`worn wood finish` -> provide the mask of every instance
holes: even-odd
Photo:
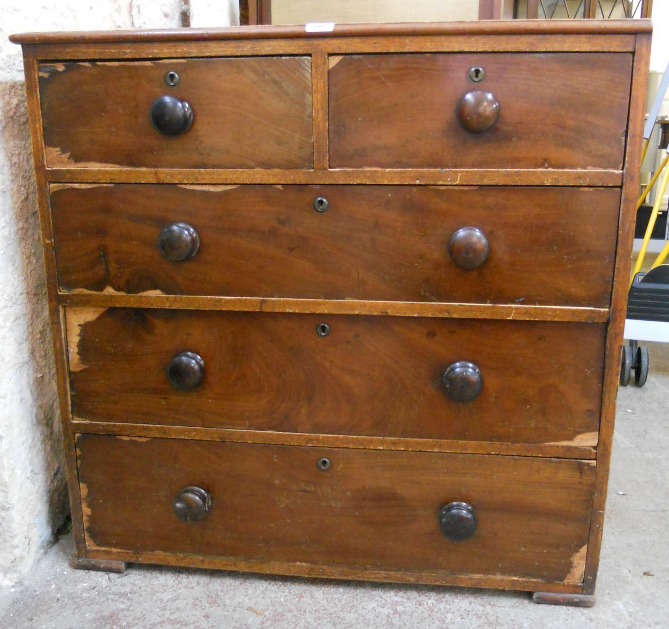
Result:
[[[159,295],[152,292],[136,295],[109,293],[97,293],[81,290],[77,292],[59,294],[59,302],[64,305],[105,308],[110,307],[153,308],[168,308],[254,312],[342,314],[379,316],[425,317],[543,321],[561,321],[601,323],[608,321],[608,308],[578,308],[537,306],[411,302],[381,302],[354,300],[320,300],[269,298],[199,297]]]
[[[192,555],[180,555],[163,552],[134,552],[109,549],[92,549],[88,551],[90,557],[104,558],[113,557],[119,561],[180,567],[251,572],[259,574],[317,578],[340,579],[351,581],[372,581],[409,584],[425,584],[474,588],[491,588],[532,592],[536,587],[548,592],[578,593],[582,592],[582,585],[533,579],[512,578],[495,575],[467,575],[440,573],[425,571],[420,573],[403,571],[373,570],[362,571],[344,566],[326,566],[314,564],[291,564],[283,562],[245,560],[234,557],[219,557]]]
[[[284,297],[318,299],[445,302],[607,307],[610,299],[619,190],[604,190],[491,188],[365,187],[223,187],[111,186],[52,187],[51,204],[61,290],[81,289],[135,294],[150,291],[171,294]],[[491,252],[480,268],[469,270],[459,267],[449,254],[449,240],[457,230],[472,225],[486,234]],[[199,249],[193,257],[178,263],[167,260],[156,245],[162,229],[178,222],[192,226],[199,237]],[[320,196],[330,202],[325,212],[314,211],[314,200]]]
[[[312,168],[313,164],[311,63],[308,57],[278,57],[204,60],[168,60],[128,63],[53,63],[40,65],[40,94],[48,167],[128,166],[139,167],[184,168]],[[187,101],[194,111],[194,122],[191,129],[176,137],[163,136],[150,125],[149,111],[154,100],[165,95]],[[180,81],[174,88],[165,84],[165,74],[171,71],[178,73]]]
[[[79,471],[85,507],[87,545],[92,548],[115,548],[137,552],[151,551],[239,558],[295,564],[354,567],[360,570],[397,570],[434,573],[489,574],[580,584],[588,529],[594,465],[589,462],[504,458],[445,454],[377,452],[169,440],[138,440],[104,436],[83,435],[78,437]],[[440,505],[460,499],[474,505],[479,523],[474,537],[465,542],[453,543],[440,533],[437,517]],[[198,482],[211,496],[211,513],[200,522],[184,523],[172,514],[173,501],[183,487]],[[326,457],[332,465],[323,472],[316,463]],[[379,529],[392,528],[394,535],[379,535]]]
[[[487,185],[506,186],[511,185],[534,186],[603,187],[620,186],[623,174],[618,170],[595,170],[518,169],[496,170],[474,168],[465,170],[461,169],[438,170],[430,169],[373,169],[287,170],[213,169],[201,170],[185,169],[77,168],[53,168],[46,171],[48,181],[59,183],[94,183],[203,184],[222,185],[245,184],[272,184],[279,185],[302,184],[324,185],[329,184],[378,184],[472,186]]]
[[[57,296],[58,291],[52,229],[48,197],[48,188],[45,172],[44,151],[42,121],[39,112],[38,79],[38,63],[30,54],[24,54],[24,67],[33,159],[35,171],[37,204],[46,281],[46,294],[49,312],[51,341],[55,359],[56,381],[59,393],[58,410],[61,420],[63,447],[65,458],[65,473],[70,499],[72,528],[76,551],[79,557],[85,557],[86,551],[83,533],[83,524],[78,480],[76,472],[76,457],[74,447],[74,436],[70,421],[70,403],[68,383],[67,353],[63,315],[64,309],[60,306]]]
[[[594,460],[596,456],[596,444],[589,445],[570,442],[560,443],[532,444],[459,440],[368,437],[357,435],[333,435],[238,429],[191,427],[185,426],[163,426],[150,424],[98,422],[76,418],[71,423],[76,432],[83,433],[137,437],[153,437],[177,439],[191,439],[203,441],[224,441],[246,443],[260,443],[280,445],[319,446],[338,448],[432,452],[448,452],[513,456],[537,456],[557,458]]]
[[[206,40],[189,42],[184,41],[178,45],[168,41],[143,41],[129,45],[123,42],[95,43],[25,45],[27,53],[48,61],[55,59],[84,61],[94,58],[98,60],[140,60],[174,58],[240,57],[258,55],[268,56],[287,55],[310,55],[318,52],[330,54],[401,52],[526,52],[530,50],[537,52],[634,52],[635,38],[630,34],[613,35],[600,33],[595,37],[586,33],[576,33],[547,37],[543,34],[527,33],[522,36],[497,33],[494,37],[484,36],[479,37],[454,33],[450,35],[424,37],[419,35],[364,37],[351,36],[330,38],[319,36],[284,38],[246,40]],[[641,31],[648,24],[639,24]]]
[[[638,192],[641,163],[641,152],[650,50],[650,37],[639,35],[638,50],[635,59],[631,89],[630,122],[625,161],[623,194],[618,229],[618,243],[619,253],[616,259],[616,265],[610,323],[608,327],[601,423],[601,440],[598,450],[597,482],[595,487],[590,539],[593,551],[588,554],[585,581],[585,593],[594,594],[601,544],[616,411],[616,396],[619,382],[620,360],[620,349],[622,345],[631,265],[631,257],[636,217],[636,200]]]
[[[130,561],[308,576],[524,589],[545,600],[579,604],[594,592],[609,464],[648,62],[650,22],[571,21],[335,27],[334,33],[306,34],[302,27],[17,36],[23,43],[41,219],[78,558],[96,561]],[[473,504],[477,527],[471,540],[450,543],[454,514],[470,519]],[[189,125],[188,103],[195,113],[192,129],[166,140],[150,127],[148,112],[158,96],[171,96],[154,107],[154,125],[177,133]],[[301,213],[302,201],[314,190],[328,198],[327,212]],[[174,88],[162,83],[167,65],[184,67],[189,75]],[[171,217],[168,200],[188,200],[189,219]],[[222,495],[239,505],[239,521],[217,506]],[[121,101],[110,126],[89,122]],[[200,269],[200,275],[157,271],[162,265]],[[109,285],[100,280],[96,249],[109,268]],[[485,80],[474,83],[468,77],[470,66],[485,67]],[[143,129],[133,134],[117,122],[133,118]],[[208,229],[196,235],[187,222],[197,216]],[[439,278],[438,249],[452,267]],[[209,104],[216,120],[204,124],[201,103]],[[75,458],[75,431],[82,434],[79,470]],[[219,114],[234,101],[229,126]],[[437,553],[433,544],[456,546],[454,552]],[[231,272],[224,263],[227,250],[236,256]],[[159,143],[144,144],[147,125]],[[164,221],[182,223],[159,236]],[[140,117],[128,111],[145,97]],[[200,144],[187,144],[209,124]],[[73,149],[66,143],[87,125]],[[431,515],[412,517],[429,502]]]
[[[338,24],[332,33],[306,33],[304,26],[270,26],[156,30],[149,31],[131,30],[78,32],[26,33],[10,35],[10,41],[27,46],[37,45],[44,50],[46,46],[61,44],[83,46],[91,44],[132,44],[170,42],[173,49],[180,48],[190,42],[202,42],[236,40],[258,40],[269,39],[281,42],[284,38],[306,39],[310,41],[326,40],[338,38],[359,38],[362,45],[371,38],[419,37],[444,35],[465,37],[471,39],[480,36],[537,36],[552,35],[551,39],[563,39],[573,35],[597,35],[596,40],[609,37],[620,45],[621,38],[614,35],[635,35],[639,33],[649,33],[653,30],[650,21],[644,20],[627,21],[621,20],[604,22],[594,21],[544,21],[534,22],[518,20],[501,22],[488,21],[460,23],[379,24]],[[591,41],[590,49],[597,48],[597,41]]]
[[[68,309],[69,362],[74,414],[79,418],[103,421],[257,429],[290,432],[398,437],[595,445],[597,437],[604,327],[591,324],[560,324],[520,322],[452,321],[445,319],[413,319],[299,315],[164,311]],[[470,403],[454,402],[445,394],[441,379],[448,365],[463,360],[473,361],[482,371],[484,384],[481,396]],[[187,394],[172,388],[165,373],[172,358],[184,350],[196,353],[205,361],[203,385]],[[319,336],[318,326],[324,322],[330,328],[328,336]],[[572,360],[576,347],[582,360]]]
[[[629,93],[618,89],[603,100],[601,96],[613,84],[629,85],[633,55],[601,54],[527,54],[519,55],[503,54],[423,55],[376,55],[344,56],[333,65],[331,59],[329,98],[330,108],[330,163],[331,167],[431,168],[505,168],[512,164],[516,168],[622,168]],[[454,113],[462,96],[476,90],[492,92],[500,105],[499,119],[493,127],[481,133],[473,133],[462,127]],[[478,84],[469,79],[469,69],[482,66],[486,77]]]

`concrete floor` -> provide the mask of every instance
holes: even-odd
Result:
[[[646,344],[650,347],[651,371],[647,385],[641,389],[632,386],[620,390],[612,472],[597,593],[597,604],[592,610],[534,605],[527,594],[428,587],[416,587],[265,577],[205,571],[133,566],[123,575],[71,570],[67,564],[73,546],[69,535],[58,540],[26,581],[0,593],[0,629],[46,628],[61,629],[140,627],[144,629],[164,627],[195,628],[350,629],[453,629],[478,627],[551,628],[556,627],[669,628],[669,359],[669,345]]]

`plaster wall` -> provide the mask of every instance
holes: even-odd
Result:
[[[165,28],[179,26],[180,0],[10,0],[2,3],[0,26],[0,341],[2,368],[0,372],[0,586],[12,583],[28,571],[64,520],[68,510],[54,371],[39,232],[20,48],[8,42],[7,37],[14,32],[107,29],[143,27]]]

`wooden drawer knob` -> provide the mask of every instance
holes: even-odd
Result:
[[[449,254],[453,262],[459,267],[468,270],[473,270],[483,265],[488,258],[490,249],[488,240],[484,233],[479,229],[475,227],[464,227],[454,232],[449,241],[448,248]]]
[[[193,111],[188,102],[180,100],[174,97],[165,95],[154,100],[150,108],[150,118],[152,126],[159,132],[164,135],[171,136],[176,136],[184,133],[190,129],[194,118]]]
[[[441,531],[445,537],[453,541],[463,541],[469,539],[475,534],[477,527],[477,520],[474,508],[466,502],[452,502],[441,507],[439,514],[439,523]]]
[[[470,402],[477,398],[481,392],[482,388],[482,377],[480,369],[473,363],[465,361],[460,361],[450,365],[443,374],[442,382],[448,397],[457,402]]]
[[[198,354],[187,351],[176,355],[171,361],[168,368],[168,377],[169,381],[173,387],[181,391],[191,391],[198,387],[202,382],[204,378],[204,361]]]
[[[166,227],[159,233],[158,246],[161,254],[165,259],[176,262],[185,261],[195,256],[199,249],[200,243],[199,237],[195,229],[186,223],[177,222]]]
[[[201,488],[194,486],[188,486],[181,490],[173,502],[173,511],[178,518],[184,522],[194,522],[202,520],[208,516],[211,508],[211,498],[208,492]]]
[[[459,103],[457,112],[460,122],[465,129],[473,133],[481,133],[491,128],[498,120],[500,112],[500,105],[492,93],[481,91],[473,91],[466,94]]]

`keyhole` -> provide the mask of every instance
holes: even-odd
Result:
[[[323,337],[327,337],[330,333],[330,326],[326,323],[322,323],[317,326],[316,332],[317,331],[318,336]]]
[[[472,67],[469,72],[470,79],[474,82],[478,82],[482,81],[485,77],[485,70],[481,67]]]
[[[314,201],[313,206],[315,211],[320,212],[324,212],[329,208],[329,203],[327,199],[323,197],[317,197]]]
[[[180,79],[179,74],[174,71],[170,71],[165,74],[164,81],[167,85],[171,87],[175,87],[179,83]]]
[[[324,457],[320,458],[317,462],[317,466],[321,471],[325,471],[329,470],[331,466],[331,462],[328,458]]]

